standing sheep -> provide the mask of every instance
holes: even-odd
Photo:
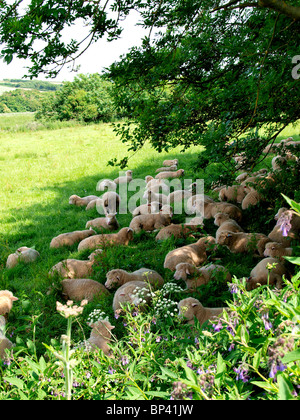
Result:
[[[146,305],[150,304],[151,300],[150,286],[146,282],[142,281],[131,281],[126,283],[117,289],[114,295],[113,302],[113,310],[114,312],[122,310],[121,306],[127,303],[133,305],[138,306],[140,310],[144,309]]]
[[[259,262],[253,269],[250,274],[250,276],[247,280],[247,285],[250,290],[256,289],[260,285],[267,285],[265,284],[275,285],[279,289],[281,289],[283,284],[283,275],[287,278],[289,274],[285,267],[278,259],[274,258],[265,258]],[[273,266],[271,265],[275,265],[275,268],[267,268]]]
[[[190,297],[182,300],[178,303],[179,315],[186,320],[188,324],[194,325],[196,317],[201,326],[208,320],[212,320],[221,315],[226,308],[207,308],[202,305],[199,300],[194,298]]]
[[[6,268],[10,269],[16,266],[19,262],[30,263],[35,262],[40,256],[39,252],[31,248],[24,247],[20,247],[15,253],[9,255],[9,256],[6,263]]]
[[[64,298],[67,299],[77,301],[88,300],[90,303],[95,297],[104,296],[110,296],[108,291],[103,284],[100,283],[91,279],[73,279],[67,278],[69,279],[65,279],[61,282],[62,286],[62,293]]]
[[[148,282],[151,286],[158,287],[162,287],[164,283],[164,280],[160,274],[153,270],[146,268],[142,268],[131,273],[121,269],[115,269],[110,271],[106,274],[106,278],[105,287],[108,289],[118,288],[124,284],[133,281],[143,281]]]
[[[66,246],[70,247],[79,242],[97,233],[94,230],[90,229],[89,230],[79,231],[77,231],[61,234],[54,238],[52,240],[50,244],[50,248],[60,248]]]
[[[133,230],[127,227],[123,227],[118,233],[93,235],[93,237],[87,238],[80,242],[78,246],[78,252],[87,249],[95,249],[101,246],[117,244],[122,245],[128,245],[131,240],[132,242],[133,236]]]

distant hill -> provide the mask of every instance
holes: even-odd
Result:
[[[63,84],[56,82],[45,81],[37,80],[33,80],[13,79],[3,79],[0,83],[0,95],[7,87],[6,91],[16,89],[30,89],[42,91],[55,91]]]

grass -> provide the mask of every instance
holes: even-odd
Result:
[[[68,205],[70,195],[75,194],[81,196],[96,194],[96,186],[99,180],[106,178],[115,179],[119,174],[118,169],[107,166],[107,162],[113,158],[120,159],[127,154],[126,146],[117,139],[110,124],[89,125],[85,126],[76,125],[49,130],[44,129],[11,131],[8,126],[9,119],[22,128],[33,122],[33,114],[0,116],[1,145],[0,154],[0,177],[1,181],[0,202],[0,289],[9,289],[19,298],[10,316],[11,329],[25,341],[32,326],[32,317],[36,317],[38,321],[36,334],[37,350],[41,355],[44,350],[43,343],[50,344],[51,339],[58,339],[64,332],[64,320],[55,311],[55,302],[62,299],[58,291],[48,296],[47,292],[51,283],[48,273],[53,265],[67,258],[77,258],[84,259],[90,254],[86,252],[78,253],[77,246],[55,250],[49,248],[50,240],[61,233],[85,229],[86,221],[99,216],[95,209],[89,211]],[[92,276],[94,280],[104,283],[108,271],[114,268],[120,268],[130,271],[145,267],[156,270],[168,281],[172,279],[172,273],[167,273],[163,268],[164,257],[170,250],[183,245],[189,241],[171,239],[160,243],[155,242],[155,233],[142,233],[135,236],[133,242],[127,247],[110,247],[106,249]],[[133,156],[129,162],[135,178],[143,178],[147,175],[154,175],[156,168],[162,166],[163,159],[172,157],[180,160],[180,167],[185,168],[185,178],[193,180],[202,177],[207,180],[221,167],[212,165],[201,172],[195,173],[191,167],[202,147],[194,147],[182,154],[178,148],[169,153],[158,154],[147,144],[144,148]],[[229,268],[231,273],[239,278],[249,275],[249,271],[258,261],[250,255],[237,258],[224,248],[215,255],[219,262]],[[7,256],[21,246],[33,247],[41,253],[41,259],[33,265],[20,265],[10,270],[5,268]],[[201,301],[205,306],[222,306],[230,297],[227,286],[210,284],[202,288]],[[100,308],[113,318],[112,304],[112,295],[108,298],[90,303],[85,311],[90,311],[94,308]],[[132,215],[122,214],[117,216],[121,227],[128,226]],[[268,232],[273,224],[273,209],[270,208],[264,230]],[[211,221],[206,221],[204,231],[214,235],[216,228]],[[244,225],[245,231],[258,216],[255,211],[248,214],[248,224]],[[121,337],[124,331],[122,321],[115,321],[117,336]],[[299,138],[296,128],[289,128],[281,137],[293,135],[295,139]],[[82,326],[74,327],[74,335],[78,340],[82,334]],[[184,216],[176,215],[173,223],[179,223],[184,220]],[[270,165],[270,158],[260,165]]]

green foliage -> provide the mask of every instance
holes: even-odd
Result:
[[[48,81],[35,80],[13,79],[3,79],[3,81],[0,81],[0,86],[5,86],[22,89],[22,88],[31,89],[42,91],[56,91],[61,84],[57,83],[53,83]]]
[[[35,112],[41,108],[41,101],[48,95],[35,90],[27,90],[18,89],[3,93],[0,97],[0,113],[15,112]]]
[[[43,103],[41,108],[36,115],[36,119],[48,119],[64,121],[65,120],[76,120],[86,122],[94,122],[98,121],[107,122],[118,116],[116,115],[110,93],[111,87],[111,83],[105,80],[98,74],[85,75],[81,74],[75,78],[73,82],[65,82],[61,88],[52,95],[47,97]]]

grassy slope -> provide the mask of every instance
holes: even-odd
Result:
[[[0,289],[8,288],[23,300],[30,303],[29,308],[21,302],[15,305],[14,311],[16,319],[27,313],[31,314],[50,313],[52,317],[42,317],[38,331],[39,339],[48,343],[50,337],[58,337],[63,330],[64,324],[55,312],[55,301],[57,296],[45,296],[50,283],[47,273],[54,264],[66,258],[85,258],[89,253],[78,254],[76,245],[70,249],[50,250],[49,246],[51,239],[61,233],[84,229],[87,221],[98,216],[96,209],[86,212],[84,208],[76,208],[68,204],[69,195],[76,194],[82,196],[96,193],[97,182],[104,178],[114,179],[118,174],[118,169],[107,166],[107,161],[115,157],[119,159],[126,154],[126,147],[116,139],[111,127],[107,124],[71,127],[58,130],[42,130],[22,132],[7,132],[1,134],[0,162],[1,189],[0,194]],[[154,240],[155,234],[136,235],[134,242],[128,247],[114,247],[106,250],[100,265],[95,271],[93,278],[101,282],[105,281],[106,272],[117,267],[132,271],[144,266],[158,270],[167,280],[172,278],[171,273],[165,273],[163,266],[164,257],[169,250],[184,245],[183,241],[168,241],[158,244]],[[185,177],[195,180],[199,176],[209,177],[209,172],[216,170],[210,167],[203,173],[195,174],[190,166],[200,148],[192,148],[182,155],[179,149],[174,150],[169,154],[165,153],[159,154],[151,149],[149,145],[130,159],[130,167],[134,172],[134,178],[143,178],[149,174],[153,175],[166,157],[179,157],[180,166],[186,170]],[[35,247],[41,254],[40,261],[30,266],[20,266],[10,270],[5,269],[6,257],[20,246]],[[221,262],[230,268],[231,273],[239,277],[248,275],[250,267],[257,263],[251,256],[238,260],[225,252]],[[228,296],[222,288],[218,290],[208,289],[202,296],[203,304],[220,305]],[[112,315],[111,298],[107,301],[90,304],[89,309],[97,305]],[[118,219],[121,227],[128,226],[132,215],[119,215]],[[209,221],[206,226],[206,231],[214,235],[216,227]],[[291,135],[294,131],[289,129],[281,138]],[[174,223],[184,221],[181,217],[177,216]],[[13,124],[17,123],[14,117]]]

